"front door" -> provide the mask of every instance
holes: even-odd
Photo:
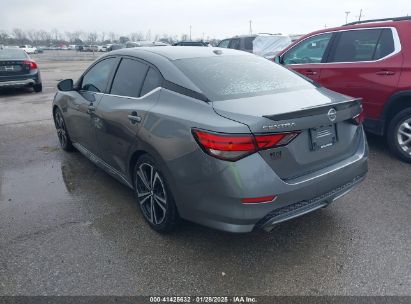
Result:
[[[69,132],[73,141],[79,143],[91,152],[98,155],[97,144],[95,130],[95,110],[101,99],[106,88],[108,81],[115,66],[116,58],[112,57],[111,58],[105,59],[97,63],[88,70],[82,77],[80,88],[75,94],[74,98],[70,99],[67,116],[69,121],[70,128]]]
[[[289,68],[313,80],[317,81],[320,79],[322,64],[326,58],[331,40],[334,34],[330,33],[325,33],[310,37],[304,40],[290,49],[282,55],[280,63],[285,65]]]

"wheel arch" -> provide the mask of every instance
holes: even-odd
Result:
[[[53,116],[54,116],[56,109],[59,109],[61,111],[60,107],[56,104],[53,104],[52,110]]]
[[[144,155],[148,155],[152,157],[160,168],[159,168],[165,179],[168,186],[169,191],[170,191],[177,208],[177,212],[179,212],[179,204],[176,198],[176,186],[172,175],[166,163],[162,158],[158,152],[153,148],[147,144],[134,149],[134,152],[131,153],[130,160],[128,166],[128,176],[134,189],[134,168],[139,158]]]
[[[140,149],[133,152],[130,158],[129,164],[128,167],[128,172],[129,178],[131,182],[133,187],[134,187],[134,168],[139,158],[143,155],[148,154],[145,150]]]
[[[389,123],[394,116],[401,111],[408,108],[411,108],[411,90],[404,90],[406,91],[402,91],[398,92],[391,96],[384,106],[383,112],[381,116],[381,121],[385,122],[384,123],[384,134],[386,134]]]
[[[140,157],[146,154],[152,157],[160,168],[159,168],[164,175],[168,183],[173,187],[173,181],[171,173],[168,168],[165,161],[164,161],[159,153],[153,148],[149,145],[140,143],[137,147],[134,147],[133,151],[130,155],[128,165],[128,176],[134,188],[134,169],[135,165]]]

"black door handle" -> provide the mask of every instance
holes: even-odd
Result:
[[[142,119],[141,116],[138,115],[136,111],[133,111],[129,116],[128,114],[128,118],[132,124],[139,123],[140,123]]]

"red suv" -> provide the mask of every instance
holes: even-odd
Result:
[[[285,49],[275,58],[276,62],[284,65],[306,76],[330,89],[350,96],[362,98],[365,117],[364,125],[367,131],[379,135],[385,135],[391,150],[403,160],[411,162],[411,17],[395,18],[363,21],[349,24],[336,28],[330,28],[314,32],[304,36]]]

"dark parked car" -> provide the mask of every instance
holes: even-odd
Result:
[[[219,42],[218,47],[223,48],[227,48],[245,51],[261,56],[268,59],[273,59],[281,51],[291,44],[291,39],[289,36],[278,34],[259,34],[255,35],[250,35],[236,36],[232,38],[226,39]]]
[[[121,49],[126,47],[125,45],[119,44],[112,44],[107,47],[107,51],[110,52],[112,51]]]
[[[53,100],[53,114],[59,140],[64,150],[77,149],[92,161],[135,191],[136,201],[144,217],[154,230],[170,231],[180,217],[217,229],[234,232],[248,232],[257,227],[269,230],[276,224],[326,206],[349,191],[365,178],[367,170],[367,145],[361,122],[361,102],[315,85],[302,77],[266,59],[244,52],[214,48],[181,47],[119,49],[101,57],[86,71],[74,85],[71,79],[61,81],[58,85],[59,91]]]
[[[411,162],[411,75],[408,71],[411,67],[411,17],[402,17],[376,20],[361,21],[335,28],[328,28],[308,34],[280,53],[276,61],[310,78],[330,89],[350,96],[361,97],[363,101],[365,120],[364,124],[367,131],[379,135],[385,135],[391,151],[403,160]]]
[[[40,71],[36,62],[30,58],[28,54],[24,50],[17,48],[6,48],[4,49],[0,49],[0,88],[9,87],[32,87],[35,92],[42,92],[42,85]]]
[[[179,41],[181,42],[174,43],[173,46],[203,46],[208,46],[209,44],[207,42],[199,41]]]

